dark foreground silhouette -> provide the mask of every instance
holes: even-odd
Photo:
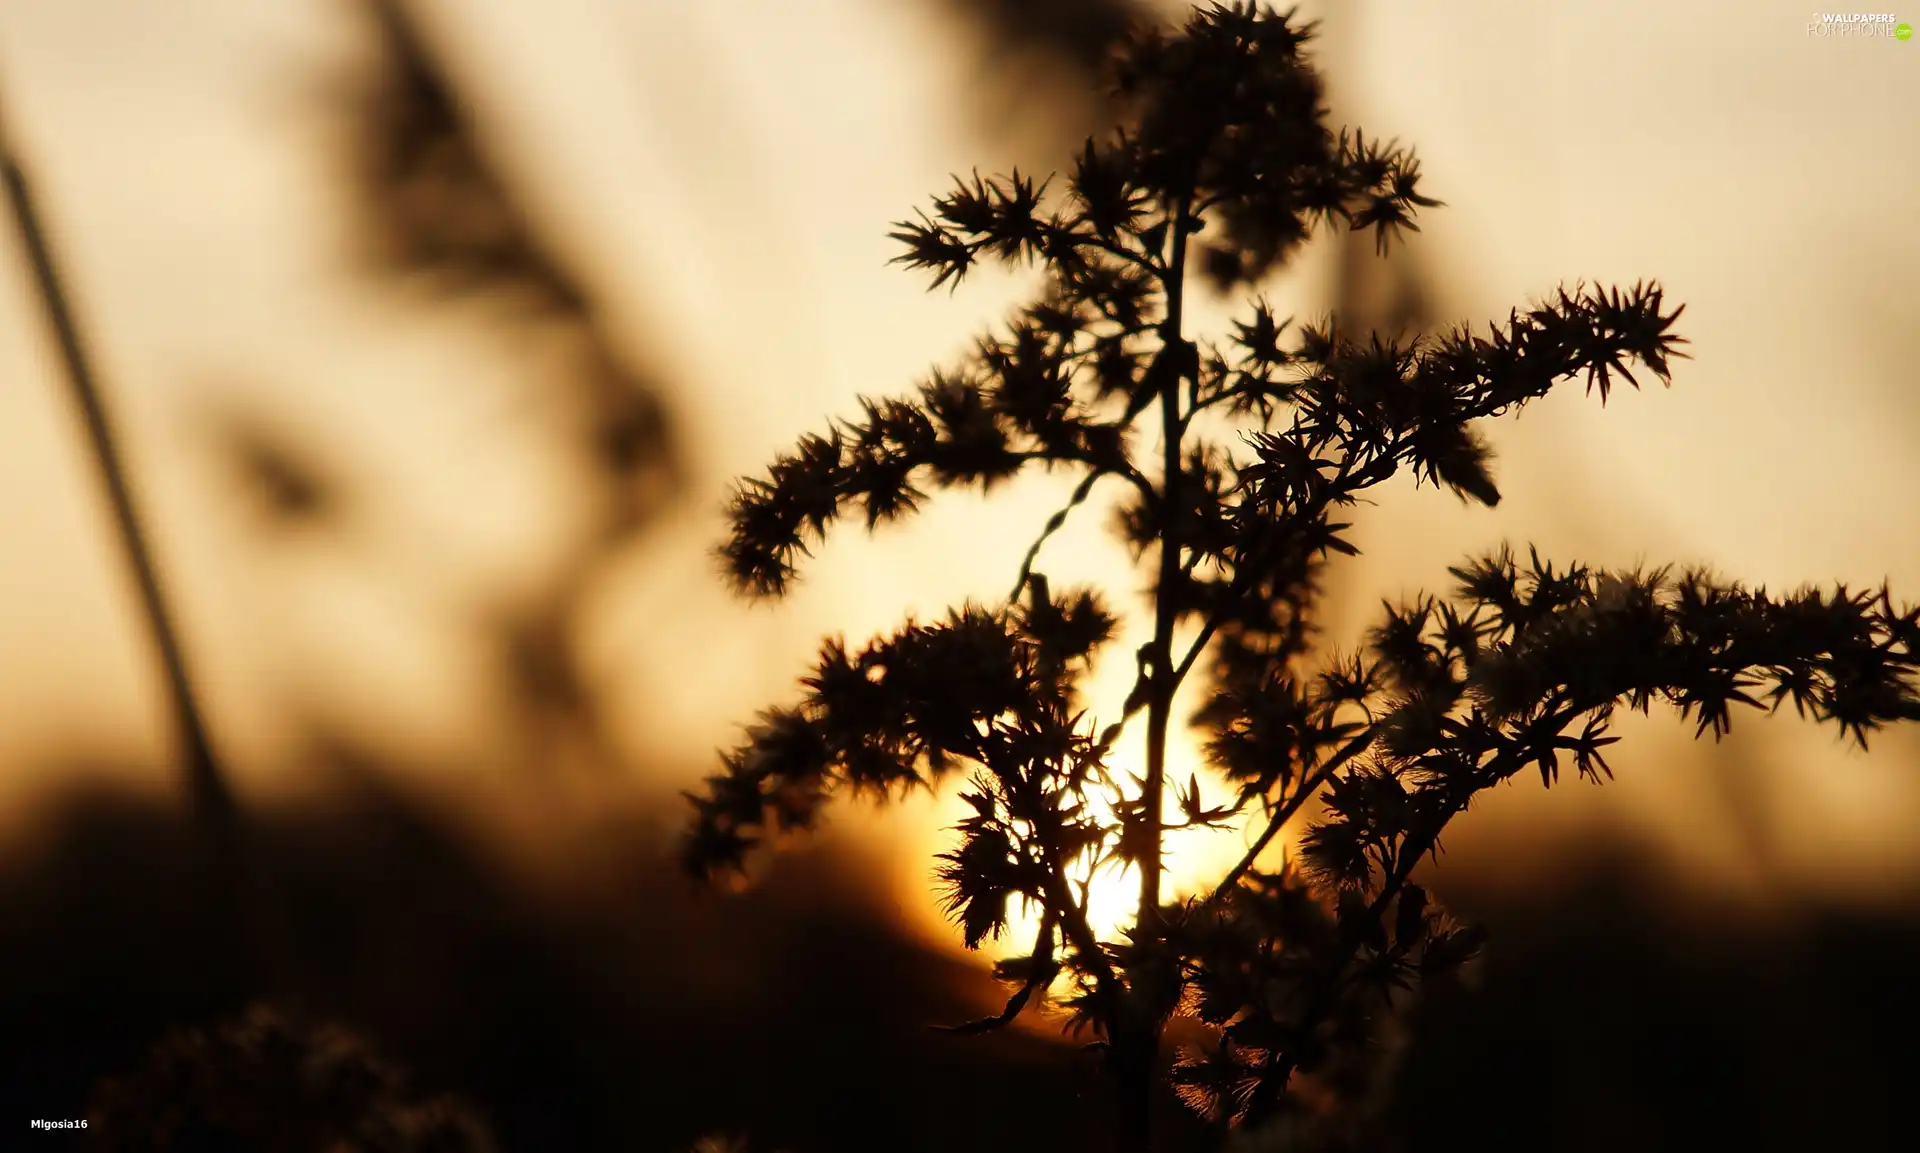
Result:
[[[1087,1061],[1072,1044],[1013,1034],[964,1038],[927,1031],[993,1005],[996,989],[962,963],[939,964],[894,925],[897,914],[847,879],[855,863],[826,849],[783,858],[765,887],[736,897],[694,890],[674,873],[667,835],[636,830],[631,855],[577,901],[533,897],[440,823],[393,795],[368,794],[352,804],[261,818],[256,843],[291,923],[296,963],[277,999],[315,1020],[348,1026],[409,1074],[422,1099],[447,1091],[472,1102],[508,1153],[679,1150],[712,1132],[752,1134],[756,1148],[845,1153],[867,1150],[1079,1150],[1096,1144],[1078,1095],[1093,1088]],[[1789,936],[1694,918],[1684,930],[1652,915],[1627,869],[1604,863],[1583,887],[1514,905],[1459,891],[1449,898],[1495,930],[1480,988],[1436,995],[1418,1017],[1390,1116],[1406,1150],[1892,1150],[1912,1147],[1898,1104],[1920,1066],[1910,1043],[1920,1019],[1905,984],[1920,956],[1920,923],[1829,917]],[[161,808],[99,794],[76,799],[42,826],[43,848],[9,862],[0,882],[0,1109],[11,1119],[82,1117],[101,1077],[133,1071],[168,1030],[227,1019],[261,991],[221,988],[184,824]],[[144,1148],[122,1101],[115,1131],[34,1133],[31,1148]]]

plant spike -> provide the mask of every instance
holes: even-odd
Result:
[[[858,650],[828,641],[798,703],[769,712],[697,797],[686,862],[699,873],[738,868],[774,832],[811,827],[836,792],[889,796],[965,778],[968,815],[937,871],[969,949],[1003,935],[1014,899],[1042,912],[1032,947],[996,970],[1014,989],[1004,1008],[957,1031],[997,1029],[1050,999],[1104,1051],[1122,1153],[1151,1148],[1151,1097],[1168,1087],[1221,1126],[1260,1126],[1305,1103],[1297,1079],[1319,1078],[1315,1101],[1338,1103],[1381,1026],[1420,984],[1453,975],[1478,951],[1482,933],[1454,923],[1411,873],[1439,853],[1441,832],[1481,791],[1531,771],[1552,787],[1564,765],[1598,783],[1613,710],[1667,704],[1719,738],[1742,706],[1776,709],[1786,702],[1864,745],[1875,728],[1919,717],[1920,611],[1843,589],[1776,597],[1701,572],[1605,571],[1500,550],[1457,566],[1450,594],[1390,606],[1359,652],[1315,652],[1312,625],[1325,561],[1354,553],[1344,512],[1401,473],[1487,507],[1501,501],[1481,425],[1577,380],[1604,405],[1616,381],[1666,383],[1683,344],[1660,286],[1564,287],[1477,335],[1465,326],[1406,342],[1278,319],[1262,298],[1220,343],[1186,335],[1189,277],[1224,291],[1256,287],[1320,227],[1372,230],[1383,249],[1431,200],[1409,150],[1326,125],[1320,81],[1304,54],[1314,29],[1260,3],[1199,9],[1178,33],[1143,26],[1116,53],[1111,74],[1126,126],[1081,148],[1064,180],[972,176],[896,232],[904,264],[953,286],[982,261],[1037,262],[1048,275],[1042,295],[960,365],[934,372],[915,395],[874,401],[736,488],[722,560],[743,593],[779,596],[842,517],[855,510],[870,529],[918,510],[934,489],[993,486],[1029,468],[1077,471],[1081,481],[1021,562],[1009,599],[906,625]],[[1135,653],[1136,676],[1117,717],[1097,717],[1078,690],[1119,621],[1091,589],[1053,589],[1043,571],[1043,544],[1106,476],[1126,481],[1115,524],[1141,564],[1153,557],[1152,638]],[[1236,823],[1256,834],[1248,852],[1205,894],[1169,899],[1163,891],[1164,831]],[[1192,717],[1227,799],[1209,806],[1190,772],[1170,822],[1164,804],[1173,703],[1197,671],[1205,700]],[[1087,916],[1091,877],[1130,864],[1140,869],[1139,907],[1120,939],[1101,939]],[[1174,1016],[1198,1019],[1212,1038],[1159,1085],[1162,1036]],[[1122,775],[1108,762],[1116,740],[1145,712],[1146,772]],[[1285,865],[1265,868],[1268,850],[1310,812]],[[1214,444],[1194,420],[1203,409],[1232,422],[1232,435]]]

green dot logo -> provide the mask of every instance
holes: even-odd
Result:
[[[1897,40],[1904,41],[1910,39],[1913,33],[1912,25],[1905,23],[1901,23],[1896,25],[1893,32],[1894,36]]]

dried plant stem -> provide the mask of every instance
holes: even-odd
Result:
[[[213,753],[203,717],[189,678],[180,642],[162,590],[150,548],[139,519],[92,365],[61,279],[14,140],[0,118],[0,159],[9,207],[31,268],[36,292],[56,339],[68,386],[82,416],[89,447],[108,496],[121,545],[135,578],[142,608],[162,663],[166,690],[184,760],[185,785],[190,807],[211,854],[214,880],[237,902],[240,846],[237,805],[232,790]],[[237,914],[238,905],[228,905],[220,911]]]

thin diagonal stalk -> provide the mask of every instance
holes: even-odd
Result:
[[[68,384],[83,419],[90,448],[107,492],[123,549],[135,576],[142,606],[163,664],[166,686],[184,754],[187,792],[195,815],[222,850],[232,850],[237,816],[234,796],[214,757],[201,712],[191,687],[178,637],[161,590],[151,552],[138,518],[93,369],[60,277],[13,140],[0,117],[0,159],[9,206],[32,270],[36,292],[56,337]]]

